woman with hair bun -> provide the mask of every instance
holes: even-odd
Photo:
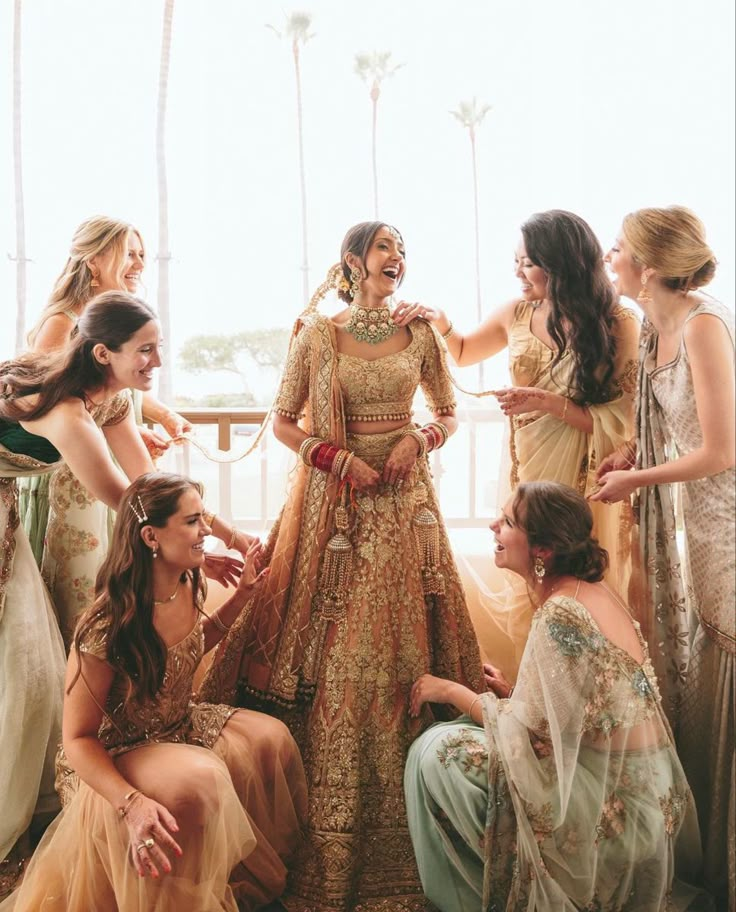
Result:
[[[603,462],[599,471],[601,490],[590,499],[617,503],[639,489],[640,566],[645,587],[647,634],[667,713],[677,736],[678,748],[695,796],[703,838],[705,883],[722,907],[736,908],[736,776],[735,681],[736,529],[734,314],[727,307],[698,290],[712,279],[717,264],[702,223],[688,208],[641,209],[626,216],[619,237],[607,256],[620,293],[637,299],[645,313],[640,359],[635,467],[630,468],[631,445]],[[677,547],[672,483],[680,483],[687,557],[684,578]]]
[[[629,909],[634,912],[695,909],[694,901],[708,901],[685,883],[698,873],[700,841],[693,799],[670,736],[645,642],[626,605],[601,581],[609,559],[592,535],[592,513],[583,496],[562,484],[540,482],[521,484],[491,526],[496,540],[495,563],[523,578],[537,606],[515,688],[494,668],[486,665],[488,692],[479,694],[455,682],[423,674],[414,684],[410,710],[415,716],[425,703],[453,704],[464,716],[432,727],[411,745],[405,775],[408,820],[425,894],[441,912],[467,912],[472,909],[557,910]]]

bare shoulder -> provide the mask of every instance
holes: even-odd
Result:
[[[40,327],[33,346],[34,350],[48,352],[63,348],[67,345],[76,324],[72,316],[66,313],[60,312],[52,315],[45,319]]]
[[[89,414],[82,400],[76,397],[70,397],[63,400],[56,405],[47,413],[40,418],[26,422],[21,422],[29,430],[33,432],[33,428],[68,427],[72,425],[79,428],[81,422],[94,424],[93,420]],[[35,402],[29,402],[29,407],[35,406]],[[33,399],[37,401],[37,397],[34,395]]]

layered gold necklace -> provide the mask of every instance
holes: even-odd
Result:
[[[381,343],[396,333],[399,327],[391,320],[391,307],[366,308],[355,301],[349,305],[350,318],[344,329],[358,341],[373,344]]]

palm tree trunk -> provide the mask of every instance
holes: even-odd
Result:
[[[20,353],[24,348],[26,305],[26,269],[25,222],[22,167],[21,102],[21,23],[22,4],[21,0],[15,0],[14,7],[13,74],[13,148],[16,236],[16,319],[15,352]]]
[[[303,114],[300,69],[300,58],[298,41],[295,39],[293,43],[293,51],[296,81],[298,142],[301,202],[303,253],[302,266],[304,307],[309,304],[309,281],[307,217],[307,206],[305,168],[303,144]]]
[[[171,256],[169,246],[168,203],[168,192],[166,162],[165,131],[171,41],[174,0],[165,0],[161,49],[157,115],[156,144],[158,195],[158,311],[161,324],[162,335],[168,346],[171,339],[171,328],[169,292],[169,267]],[[171,361],[169,356],[163,363],[160,374],[159,397],[164,402],[171,402],[173,390]]]
[[[371,93],[372,105],[372,157],[373,179],[374,203],[374,216],[377,221],[379,217],[378,196],[377,161],[377,108],[380,91],[374,83]]]
[[[476,283],[476,315],[477,323],[480,324],[482,317],[481,282],[480,277],[480,243],[479,220],[479,202],[476,151],[474,131],[471,126],[469,131],[471,146],[474,202],[475,259]],[[481,390],[484,385],[484,378],[483,361],[478,363],[478,377]]]

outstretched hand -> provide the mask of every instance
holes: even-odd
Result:
[[[227,588],[231,585],[237,585],[242,573],[244,564],[241,560],[229,556],[205,552],[203,569],[207,578],[214,581]]]
[[[441,311],[427,306],[417,302],[413,302],[400,301],[396,307],[392,314],[392,319],[395,324],[399,326],[405,326],[413,320],[417,318],[423,319],[431,323],[437,322],[443,315]]]

